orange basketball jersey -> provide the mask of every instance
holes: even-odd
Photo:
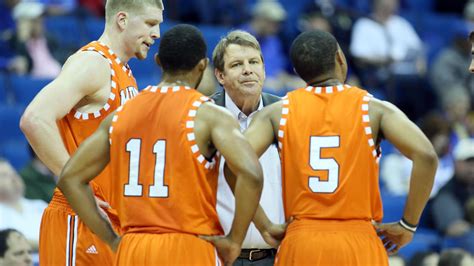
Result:
[[[375,147],[369,122],[368,106],[371,96],[366,91],[347,85],[301,88],[288,94],[283,100],[282,116],[278,135],[283,177],[283,195],[286,218],[292,216],[298,219],[327,219],[344,220],[348,219],[367,220],[381,220],[383,215],[378,182],[378,164],[379,154]]]
[[[147,88],[117,111],[110,128],[110,163],[113,179],[114,194],[112,202],[116,203],[118,213],[124,233],[173,233],[206,234],[223,234],[216,211],[216,200],[218,165],[216,156],[208,161],[201,153],[195,141],[194,128],[194,121],[199,106],[209,99],[193,89],[186,87],[154,87]]]
[[[138,94],[137,86],[136,82],[128,65],[124,65],[113,51],[104,44],[98,41],[94,41],[81,48],[79,52],[96,52],[103,56],[109,63],[111,68],[110,95],[107,102],[100,110],[93,113],[82,113],[74,109],[58,122],[63,141],[69,153],[72,154],[77,150],[78,146],[96,130],[104,118],[110,113],[114,111],[128,100],[134,97]],[[106,168],[91,184],[93,185],[94,193],[101,198],[107,201],[110,197],[110,192],[107,175],[108,169]],[[54,197],[64,197],[57,188]]]

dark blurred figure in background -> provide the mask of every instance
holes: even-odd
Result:
[[[24,235],[17,231],[13,229],[7,229],[3,230],[0,230],[0,266],[29,266],[33,265],[31,254],[30,254],[32,250],[30,245]]]
[[[29,199],[40,199],[48,203],[49,203],[52,197],[54,190],[56,186],[56,177],[52,173],[42,162],[37,156],[31,147],[29,147],[30,154],[32,159],[22,170],[21,168],[20,174],[25,184],[25,197]]]
[[[442,188],[434,199],[432,205],[432,213],[436,229],[447,238],[447,240],[452,242],[457,246],[474,253],[474,226],[468,220],[473,214],[467,211],[473,212],[474,210],[468,208],[468,203],[472,201],[474,196],[474,139],[463,139],[455,147],[453,153],[455,160],[455,176]]]
[[[460,24],[456,27],[454,36],[450,45],[442,50],[433,62],[430,73],[430,78],[431,84],[437,95],[440,103],[451,93],[453,89],[458,88],[466,91],[470,94],[471,104],[473,100],[474,92],[468,92],[474,89],[474,76],[466,70],[469,67],[471,59],[470,53],[471,45],[467,37],[469,34],[468,25],[464,24]]]
[[[454,249],[449,249],[444,251],[441,253],[439,261],[438,266],[469,266],[474,265],[474,259],[471,254],[470,254],[464,250],[457,248],[452,248]]]
[[[433,251],[424,251],[422,252],[418,252],[413,255],[410,259],[407,264],[407,266],[437,266],[438,264],[439,258],[439,254]]]

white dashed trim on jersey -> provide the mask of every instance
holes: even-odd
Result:
[[[282,98],[282,113],[279,125],[278,136],[278,148],[280,153],[281,153],[283,146],[283,140],[285,133],[285,128],[288,122],[288,116],[290,111],[289,108],[289,102],[290,104],[287,94],[286,96]],[[311,91],[312,87],[310,86],[306,88],[307,91]]]
[[[351,86],[346,84],[342,85],[333,86],[321,87],[317,87],[309,86],[305,88],[306,91],[315,93],[316,94],[331,94],[336,92],[340,92],[345,90],[351,88]]]
[[[94,51],[98,53],[108,61],[110,66],[110,82],[111,90],[110,95],[107,101],[101,109],[95,112],[91,113],[87,113],[76,110],[75,109],[74,118],[84,120],[88,120],[92,116],[97,119],[103,115],[106,115],[111,106],[111,102],[115,101],[116,97],[117,83],[116,81],[117,77],[115,72],[113,68],[114,61],[117,64],[121,65],[123,71],[130,77],[132,73],[128,65],[123,65],[120,59],[117,57],[112,61],[103,51],[99,50],[94,47],[89,47],[84,50],[87,51]],[[111,56],[116,56],[112,50],[108,46],[101,42],[96,41],[99,45],[107,49],[107,53]]]
[[[205,156],[201,154],[198,146],[195,141],[195,135],[194,128],[195,124],[194,120],[196,117],[198,108],[205,102],[210,101],[210,98],[206,97],[207,96],[203,96],[194,102],[193,103],[190,110],[188,112],[188,117],[186,123],[186,129],[191,131],[187,133],[187,139],[191,147],[191,151],[198,162],[203,165],[205,169],[213,169],[216,165],[217,159],[219,155],[217,153],[212,159],[212,161],[208,161]],[[176,91],[174,86],[172,92],[179,91],[183,89],[187,90],[191,89],[188,87],[177,87]]]
[[[373,139],[372,130],[370,126],[369,105],[370,100],[373,96],[367,92],[367,96],[363,96],[362,101],[361,109],[362,111],[362,125],[363,123],[364,132],[367,138],[369,148],[373,156],[378,164],[380,157],[376,150],[375,143]]]

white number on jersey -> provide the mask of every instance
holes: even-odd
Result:
[[[324,148],[335,148],[339,147],[340,143],[340,136],[312,136],[310,140],[310,165],[314,171],[318,171],[322,170],[324,171],[328,171],[328,181],[321,181],[319,177],[309,177],[309,187],[312,192],[319,193],[331,193],[335,192],[339,184],[339,166],[334,158],[321,158],[321,150]]]
[[[129,179],[127,184],[125,184],[124,196],[143,196],[143,186],[139,182],[139,171],[140,161],[141,143],[141,139],[131,139],[127,142],[126,149],[130,153],[129,168]],[[153,147],[153,152],[156,158],[155,163],[154,175],[153,180],[154,180],[153,185],[149,187],[149,197],[168,197],[168,186],[164,185],[164,171],[166,159],[165,160],[166,150],[166,140],[158,140]]]

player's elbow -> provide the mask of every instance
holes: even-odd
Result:
[[[436,170],[438,165],[438,157],[434,149],[430,144],[429,146],[417,152],[415,156],[414,157],[417,161],[421,162],[428,167],[433,170]]]
[[[19,126],[23,133],[27,136],[34,134],[40,126],[40,121],[41,121],[40,117],[35,113],[37,112],[32,111],[27,108],[26,110],[21,117]]]

